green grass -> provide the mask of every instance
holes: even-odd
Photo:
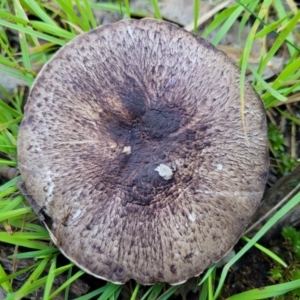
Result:
[[[203,34],[204,38],[214,30],[218,30],[212,42],[216,46],[228,32],[231,27],[240,19],[239,35],[250,21],[252,26],[239,62],[241,70],[241,114],[244,107],[243,91],[246,74],[251,73],[253,77],[253,86],[262,99],[269,115],[275,111],[280,117],[289,121],[292,125],[299,126],[300,120],[282,108],[287,104],[300,98],[300,66],[299,47],[296,42],[300,35],[295,28],[299,26],[300,12],[286,7],[279,0],[269,1],[240,0],[215,15]],[[129,1],[109,1],[105,3],[91,3],[87,0],[58,0],[46,2],[30,0],[3,0],[0,5],[0,65],[6,66],[4,72],[26,82],[31,87],[39,67],[48,61],[52,53],[82,32],[88,31],[97,25],[92,12],[93,9],[122,13],[126,17],[149,17],[163,18],[159,9],[159,1],[155,0],[150,1],[153,6],[153,13],[132,10]],[[83,271],[74,271],[72,262],[62,266],[57,265],[58,249],[51,244],[48,231],[36,222],[36,216],[18,191],[16,184],[21,178],[17,177],[3,183],[0,187],[0,242],[13,245],[16,252],[8,258],[14,260],[36,258],[35,262],[26,268],[7,274],[0,263],[0,285],[8,294],[7,299],[20,299],[40,288],[44,291],[44,299],[52,299],[59,293],[64,293],[64,298],[68,299],[70,284],[83,275]],[[252,247],[257,247],[272,259],[281,265],[282,269],[286,268],[285,262],[269,250],[257,244],[258,240],[283,216],[300,202],[300,193],[298,193],[271,218],[251,240],[245,238],[245,246],[218,273],[213,265],[198,280],[200,292],[199,300],[216,299],[220,296],[230,268]],[[18,129],[22,116],[22,102],[24,95],[24,89],[19,89],[12,97],[0,86],[0,92],[8,98],[7,103],[0,99],[0,168],[17,166],[17,145]],[[269,124],[270,150],[274,157],[275,168],[282,174],[286,173],[294,166],[296,159],[287,154],[283,136],[275,125]],[[288,282],[284,282],[259,289],[248,291],[238,295],[233,295],[228,299],[262,299],[278,296],[296,289],[300,287],[300,279],[295,279]],[[145,288],[137,284],[128,288],[131,293],[131,299],[168,299],[181,287],[158,284]],[[85,300],[94,297],[101,299],[117,299],[124,286],[109,283],[76,299]],[[288,58],[281,72],[266,81],[263,76],[268,64],[281,48],[285,48]],[[252,66],[248,63],[253,43],[259,38],[263,43],[257,67]],[[15,30],[18,34],[20,52],[11,46],[7,29]],[[58,288],[53,290],[54,278],[62,273],[67,274],[67,280]],[[28,274],[27,278],[19,288],[13,288],[13,279],[21,274]],[[265,45],[269,33],[275,34],[275,39],[269,50]],[[199,15],[195,10],[193,31],[196,32]],[[194,8],[199,7],[200,1],[194,0]],[[28,250],[19,250],[25,246]]]

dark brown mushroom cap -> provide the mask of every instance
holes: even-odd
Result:
[[[123,283],[132,278],[143,285],[158,282],[179,283],[199,274],[210,265],[221,259],[233,246],[241,235],[260,200],[265,186],[268,158],[265,112],[262,102],[248,82],[245,87],[244,129],[242,119],[238,68],[221,52],[202,39],[166,22],[146,19],[140,21],[128,20],[100,27],[79,36],[57,52],[41,71],[31,91],[20,130],[19,143],[19,166],[27,191],[48,218],[48,227],[54,241],[66,256],[87,272],[116,283]]]

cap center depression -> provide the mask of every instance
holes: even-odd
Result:
[[[140,109],[129,110],[130,122],[123,119],[113,131],[117,134],[114,141],[123,145],[123,149],[118,160],[120,162],[118,174],[118,183],[125,185],[127,194],[126,201],[140,205],[148,205],[157,201],[154,196],[163,192],[168,193],[169,188],[175,181],[175,176],[176,168],[169,155],[173,151],[171,144],[172,136],[180,127],[181,116],[177,110],[164,106],[160,106],[156,108],[149,108],[138,105],[139,101],[135,107]],[[131,100],[130,108],[132,105],[134,100]]]

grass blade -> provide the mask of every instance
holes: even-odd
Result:
[[[300,279],[289,282],[265,287],[258,288],[229,297],[228,300],[241,300],[239,299],[248,300],[264,299],[268,298],[275,297],[282,295],[300,287]]]
[[[152,5],[154,10],[155,15],[157,19],[162,20],[162,16],[160,12],[157,0],[151,0]]]
[[[214,299],[218,299],[217,298],[221,290],[230,267],[244,255],[262,236],[280,219],[288,212],[294,207],[300,203],[300,193],[298,193],[286,204],[269,219],[265,224],[255,235],[233,258],[224,266],[222,271],[217,289],[214,295]]]
[[[196,35],[197,31],[198,23],[199,14],[200,4],[200,0],[194,0],[194,27],[193,31]]]

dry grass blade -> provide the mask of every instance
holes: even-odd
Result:
[[[205,23],[220,11],[228,6],[234,2],[233,0],[226,0],[228,1],[224,1],[206,13],[198,19],[197,26],[198,27]],[[193,31],[194,27],[195,27],[194,22],[192,22],[184,27],[185,29],[189,31]]]

